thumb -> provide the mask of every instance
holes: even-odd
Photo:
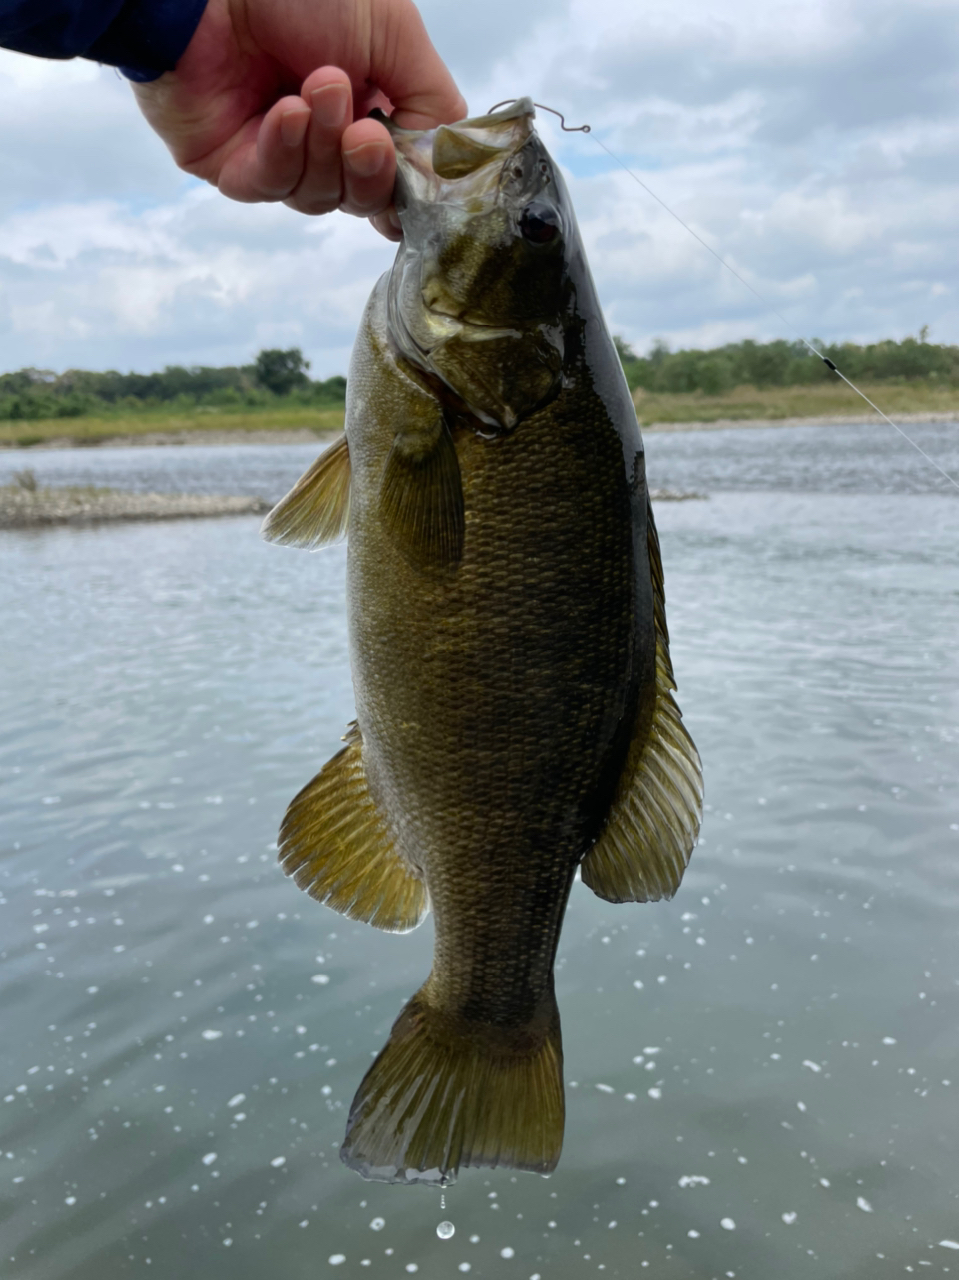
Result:
[[[467,105],[448,70],[430,40],[421,17],[412,0],[380,0],[373,8],[370,80],[390,101],[393,107],[392,118],[401,128],[424,129],[462,119],[467,115]]]

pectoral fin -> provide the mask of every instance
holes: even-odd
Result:
[[[405,556],[419,568],[450,569],[461,559],[464,534],[464,509],[461,477],[455,448],[448,426],[440,419],[434,432],[419,431],[398,434],[386,461],[380,492],[380,510],[391,536]]]
[[[648,506],[648,548],[653,587],[656,640],[655,699],[651,727],[633,742],[603,832],[581,865],[581,878],[599,897],[613,902],[670,899],[679,886],[700,829],[703,793],[701,761],[672,694],[676,687],[669,655],[661,558],[652,511]]]
[[[290,803],[280,829],[279,854],[283,869],[310,895],[352,919],[364,921],[384,930],[402,932],[415,928],[427,914],[429,904],[426,886],[394,848],[384,819],[369,792],[361,754],[362,738],[355,722],[345,737],[346,745]]]
[[[350,460],[345,434],[320,455],[289,492],[266,517],[261,529],[263,539],[275,543],[313,549],[342,537],[347,529],[350,500]]]

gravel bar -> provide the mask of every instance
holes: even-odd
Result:
[[[259,498],[241,496],[192,495],[125,492],[107,489],[77,488],[47,488],[31,490],[18,486],[0,486],[0,529],[14,529],[58,525],[78,525],[105,522],[199,518],[266,513],[271,505]]]

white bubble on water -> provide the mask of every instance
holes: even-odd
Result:
[[[455,1233],[455,1227],[453,1223],[449,1221],[443,1221],[436,1226],[436,1233],[439,1238],[445,1240],[452,1238]]]
[[[322,973],[317,973],[319,974],[312,975],[310,980],[315,984],[320,985],[324,985],[328,984],[330,980],[329,975]]]
[[[858,1207],[864,1212],[869,1213],[873,1212],[872,1204],[862,1196],[858,1196],[856,1202]]]
[[[386,1225],[385,1220],[381,1217],[375,1217],[369,1224],[371,1230],[378,1231],[382,1230]]]
[[[895,1045],[897,1042],[895,1038],[890,1036],[885,1036],[882,1040],[882,1044],[889,1046]]]
[[[939,1241],[939,1247],[955,1250],[959,1250],[959,1242],[947,1239]]]
[[[227,1104],[228,1108],[234,1108],[243,1103],[246,1099],[246,1095],[243,1093],[238,1093],[229,1100]]]
[[[202,1039],[209,1041],[215,1041],[223,1036],[223,1032],[219,1030],[209,1029],[201,1031]]]
[[[500,1250],[500,1256],[505,1259],[509,1259],[515,1256],[515,1251],[512,1247],[506,1246]]]
[[[213,1164],[218,1159],[217,1153],[213,1152],[205,1154],[202,1158],[202,1163],[208,1166]]]
[[[794,1211],[783,1212],[781,1216],[783,1222],[788,1225],[793,1224],[797,1219],[798,1214]]]
[[[286,1162],[286,1157],[282,1156],[274,1157],[270,1162],[271,1166],[275,1168],[282,1167]]]
[[[726,1230],[733,1230],[737,1227],[735,1221],[729,1217],[725,1217],[720,1220],[720,1226]]]
[[[345,1254],[334,1254],[329,1256],[328,1261],[329,1265],[334,1266],[341,1265],[346,1259]]]
[[[471,1271],[471,1264],[468,1262],[463,1262],[459,1264],[458,1270],[463,1273]]]

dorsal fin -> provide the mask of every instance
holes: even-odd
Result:
[[[320,455],[289,492],[266,517],[260,532],[266,541],[311,549],[336,540],[344,535],[347,527],[350,501],[350,461],[346,438],[344,434]]]
[[[581,865],[581,879],[600,897],[613,902],[658,900],[672,897],[680,883],[700,830],[703,793],[701,759],[682,721],[681,713],[672,694],[676,687],[669,654],[660,546],[651,508],[647,499],[647,542],[653,590],[656,645],[654,710],[648,733],[633,741],[604,829]]]
[[[425,884],[393,846],[385,820],[369,792],[361,751],[362,737],[355,721],[345,736],[346,746],[329,760],[317,776],[301,790],[288,807],[279,835],[279,857],[284,870],[311,896],[347,916],[395,933],[414,929],[426,915],[430,905]]]

